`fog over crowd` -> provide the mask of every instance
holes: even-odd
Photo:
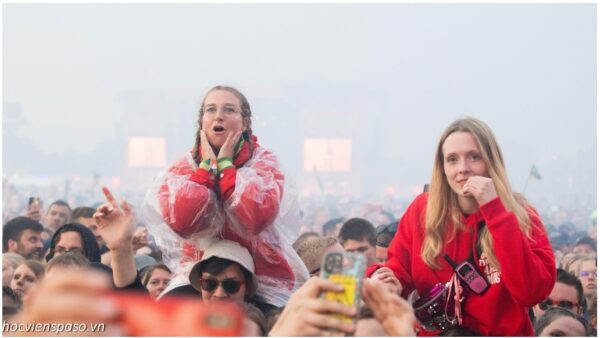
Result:
[[[558,335],[556,330],[573,329],[561,335],[596,336],[597,290],[597,4],[422,4],[412,3],[358,4],[247,4],[191,3],[29,4],[3,3],[2,204],[3,244],[3,334],[22,334],[27,323],[84,323],[83,333],[116,336],[182,335],[315,336],[352,334],[357,336],[454,335],[531,336]],[[196,320],[213,315],[234,326],[210,326],[216,322]],[[49,327],[42,332],[68,331]],[[88,331],[101,323],[101,331]]]

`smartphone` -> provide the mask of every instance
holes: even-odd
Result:
[[[126,336],[244,336],[243,328],[245,315],[243,311],[237,304],[224,302],[216,303],[203,302],[197,298],[176,297],[164,298],[157,302],[153,301],[146,293],[136,293],[118,292],[109,294],[111,298],[116,300],[122,311],[119,323]]]
[[[339,302],[345,305],[355,306],[357,310],[357,314],[359,313],[360,299],[360,292],[366,268],[366,259],[364,255],[359,253],[345,252],[330,252],[325,255],[322,264],[320,277],[327,280],[334,282],[343,286],[344,292],[326,292],[321,296],[326,299]],[[357,317],[350,317],[342,315],[335,315],[345,322],[352,322],[356,321]]]

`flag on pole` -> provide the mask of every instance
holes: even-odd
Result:
[[[535,165],[532,165],[532,167],[529,176],[530,180],[532,178],[541,180],[542,179],[540,174]]]

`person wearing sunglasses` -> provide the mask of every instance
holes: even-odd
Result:
[[[584,307],[583,304],[585,300],[581,283],[575,276],[562,269],[556,269],[557,279],[551,292],[548,297],[533,307],[533,310],[536,320],[540,318],[544,313],[544,312],[553,307],[560,307],[573,312],[578,315],[582,315],[584,311]]]
[[[196,290],[200,292],[204,301],[233,301],[242,302],[247,301],[256,293],[258,286],[258,282],[255,272],[254,262],[249,252],[246,248],[235,242],[227,240],[219,240],[211,243],[204,252],[202,259],[193,266],[189,276],[189,280],[191,284]]]
[[[531,336],[534,332],[528,313],[529,307],[547,298],[556,279],[554,254],[540,216],[524,197],[512,192],[501,149],[490,127],[476,118],[466,117],[454,121],[443,132],[437,144],[428,192],[419,194],[405,212],[398,225],[397,233],[389,246],[387,263],[370,266],[367,270],[367,276],[391,284],[399,282],[403,298],[416,291],[424,299],[441,286],[453,285],[452,290],[460,293],[462,288],[464,300],[455,306],[455,321],[444,317],[448,325],[428,325],[419,318],[424,325],[419,334],[438,335],[454,328],[464,328],[483,336]],[[379,272],[386,269],[393,271],[392,275]],[[439,317],[430,315],[433,322]],[[433,332],[424,332],[426,326]],[[457,278],[460,273],[464,281]],[[478,285],[466,283],[476,281]]]
[[[379,263],[385,264],[387,262],[388,254],[388,249],[389,245],[395,234],[397,230],[398,221],[395,221],[389,224],[383,224],[379,225],[376,229],[376,238],[375,255]]]

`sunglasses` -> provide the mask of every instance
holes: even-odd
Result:
[[[589,275],[589,277],[594,276],[592,277],[597,277],[597,271],[580,271],[579,276],[583,278],[587,278]]]
[[[238,280],[228,279],[221,281],[215,279],[207,278],[200,278],[200,285],[202,289],[208,292],[214,292],[220,284],[227,294],[233,294],[237,293],[240,289],[243,282]]]
[[[574,307],[578,307],[580,305],[578,303],[564,300],[559,301],[555,301],[548,298],[538,304],[541,310],[545,311],[551,307],[556,306],[570,310],[574,308]]]
[[[398,222],[394,222],[392,223],[379,225],[376,229],[376,246],[385,247],[386,249],[389,245],[389,243],[394,236],[397,230]]]

